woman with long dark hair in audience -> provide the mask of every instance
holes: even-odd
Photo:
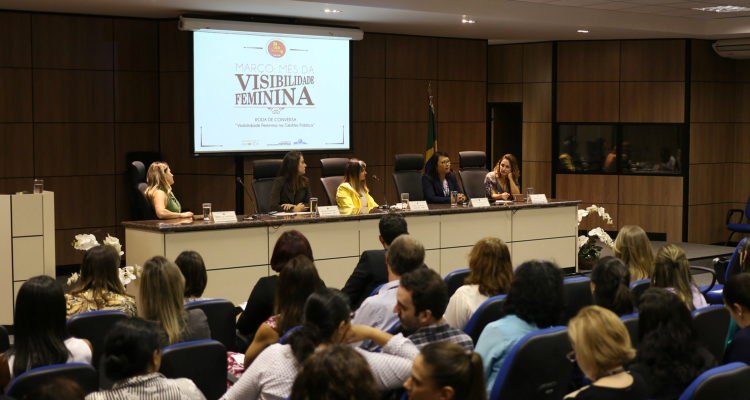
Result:
[[[738,246],[737,253],[739,268],[738,273],[745,273],[750,272],[750,239],[743,239]],[[735,335],[740,329],[734,319],[730,319],[730,322],[725,343],[725,352],[732,342]]]
[[[339,208],[355,208],[353,209],[378,207],[378,205],[371,196],[366,181],[366,162],[352,157],[345,167],[344,174],[344,178],[337,190],[336,197],[336,201]]]
[[[695,283],[690,268],[690,264],[683,250],[675,245],[665,245],[658,251],[654,260],[654,274],[652,278],[651,287],[664,288],[678,295],[691,311],[705,307],[708,305],[703,295]]]
[[[628,225],[620,229],[614,243],[614,256],[620,259],[628,266],[630,273],[631,283],[638,280],[651,278],[653,274],[653,251],[649,240],[645,232],[641,227]]]
[[[644,400],[649,399],[647,386],[643,378],[636,374],[629,373],[623,366],[632,360],[636,353],[631,344],[631,339],[623,322],[610,310],[597,306],[586,306],[568,323],[568,334],[577,362],[581,369],[593,383],[564,397],[567,398],[599,400]]]
[[[428,204],[451,204],[450,192],[454,191],[458,192],[458,197],[457,201],[461,203],[467,200],[459,184],[455,174],[451,169],[451,162],[446,152],[438,151],[433,153],[430,159],[430,167],[422,177],[422,185],[424,198]]]
[[[661,288],[650,288],[641,296],[639,306],[639,346],[637,359],[630,369],[643,377],[648,385],[651,399],[663,400],[677,399],[688,386],[704,371],[717,365],[716,359],[701,344],[697,335],[691,314],[683,300],[673,293]]]
[[[354,398],[358,400],[377,400],[381,398],[377,385],[366,359],[353,348],[343,345],[334,345],[316,352],[305,361],[298,376],[295,380],[292,389],[291,400],[350,400]]]
[[[434,399],[449,400],[486,400],[486,396],[482,358],[477,352],[467,352],[463,346],[449,342],[436,342],[425,346],[414,360],[411,372],[411,376],[404,385],[410,400],[430,400]]]
[[[115,382],[113,389],[94,393],[86,397],[87,400],[128,400],[132,399],[147,400],[177,399],[184,400],[205,400],[204,396],[194,383],[187,378],[169,379],[158,372],[161,364],[161,352],[160,341],[157,324],[138,318],[120,320],[113,326],[105,337],[104,350],[104,359],[105,373],[108,378]],[[192,360],[198,364],[201,360]]]
[[[184,251],[178,255],[174,262],[180,270],[185,280],[185,288],[184,299],[185,303],[206,300],[210,300],[210,298],[202,297],[204,291],[207,285],[207,273],[203,258],[200,254],[194,251]]]
[[[221,399],[248,399],[249,400],[277,398],[282,399],[288,397],[292,391],[292,386],[300,367],[316,350],[343,343],[352,343],[370,339],[382,348],[382,353],[372,353],[358,348],[354,349],[367,360],[380,390],[399,388],[409,376],[413,358],[419,353],[415,345],[408,339],[399,334],[395,336],[368,326],[351,325],[351,316],[348,297],[339,290],[322,288],[310,295],[306,303],[304,313],[304,326],[289,333],[283,344],[274,344],[268,347],[261,353],[244,373],[240,379]]]
[[[631,292],[628,286],[630,282],[630,277],[628,267],[620,259],[610,256],[601,259],[596,263],[592,270],[591,277],[591,287],[594,304],[603,307],[612,311],[620,317],[635,312],[635,307],[634,300]]]
[[[497,163],[493,170],[487,174],[484,181],[487,198],[494,200],[505,200],[512,199],[512,194],[520,194],[520,177],[521,175],[517,160],[512,154],[505,154]]]
[[[304,157],[300,152],[294,151],[287,153],[284,158],[277,178],[275,180],[271,190],[270,201],[270,210],[279,212],[283,211],[296,212],[304,211],[310,201],[311,195],[308,178],[304,176],[306,168]]]
[[[524,336],[529,333],[558,324],[562,318],[565,305],[562,270],[552,262],[546,261],[532,260],[521,265],[517,269],[505,302],[503,306],[506,316],[497,321],[488,324],[483,330],[477,343],[475,351],[481,355],[483,360],[485,380],[487,385],[487,392],[491,393],[494,382],[500,368],[514,345]]]
[[[741,273],[733,276],[728,280],[723,289],[723,296],[725,305],[729,312],[733,321],[735,322],[739,329],[734,335],[731,341],[725,350],[724,359],[724,363],[739,362],[750,364],[750,274],[746,273]]]
[[[255,335],[261,324],[274,314],[275,296],[279,275],[272,275],[267,277],[263,277],[258,280],[249,297],[244,312],[238,317],[237,326],[239,332],[251,338]],[[291,260],[300,255],[306,256],[309,260],[314,262],[313,252],[307,238],[297,230],[292,230],[281,233],[274,247],[270,262],[271,269],[278,274],[287,264]]]
[[[184,310],[184,295],[185,291],[184,278],[176,265],[162,256],[155,256],[144,263],[141,279],[140,294],[140,316],[147,320],[157,322],[160,329],[160,342],[162,347],[188,341],[210,339],[210,331],[206,316],[201,309]]]
[[[137,312],[134,298],[127,294],[123,285],[119,278],[120,256],[114,247],[106,245],[98,245],[86,251],[83,257],[81,267],[80,286],[65,296],[67,305],[67,318],[84,312],[100,310],[117,310],[125,312],[129,317],[135,316]]]
[[[155,214],[159,219],[186,218],[193,217],[193,212],[182,212],[181,205],[175,196],[171,186],[176,182],[170,168],[166,162],[157,161],[151,164],[147,172],[146,177],[148,185],[145,194],[150,203]]]
[[[70,337],[66,329],[66,303],[62,288],[52,277],[44,275],[33,277],[23,283],[16,297],[14,319],[14,343],[9,350],[0,356],[0,387],[7,389],[11,381],[30,369],[57,364],[76,363],[91,363],[92,355],[92,346],[87,340]]]
[[[304,255],[300,255],[289,261],[280,274],[276,290],[274,315],[269,318],[261,325],[256,334],[253,341],[245,353],[244,365],[246,369],[253,361],[266,347],[278,342],[280,337],[290,329],[302,324],[305,304],[308,297],[322,286],[315,264]]]
[[[491,297],[508,293],[513,276],[513,268],[508,248],[506,244],[498,238],[487,237],[477,242],[472,249],[469,255],[469,264],[470,274],[464,281],[465,285],[459,288],[451,297],[444,315],[446,321],[451,326],[458,329],[463,329],[468,321],[479,306],[485,301]]]

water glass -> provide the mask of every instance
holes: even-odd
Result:
[[[403,209],[408,209],[409,201],[409,193],[402,193],[401,196],[401,202],[403,205]]]
[[[531,195],[535,194],[534,193],[534,188],[532,187],[530,187],[526,189],[527,191],[527,202],[531,203]]]
[[[33,193],[36,194],[42,194],[43,192],[43,185],[44,181],[40,179],[35,179],[34,182]]]
[[[450,194],[451,207],[457,207],[458,203],[458,191],[451,191]]]
[[[310,210],[311,216],[317,216],[318,206],[318,198],[314,197],[311,197],[310,200]]]
[[[211,213],[211,207],[212,207],[211,203],[203,203],[202,207],[203,211],[203,220],[206,221],[210,221]]]

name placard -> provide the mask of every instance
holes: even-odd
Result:
[[[426,202],[427,201],[410,201],[409,204],[409,209],[414,211],[429,210],[429,208]]]
[[[212,218],[215,223],[224,223],[237,222],[237,218],[235,212],[235,211],[218,212],[214,211],[212,214]]]
[[[532,194],[531,196],[530,194],[531,203],[534,204],[543,204],[548,203],[547,199],[545,194]]]
[[[491,207],[487,198],[472,198],[470,201],[470,205],[473,207]]]
[[[338,206],[319,206],[318,208],[318,212],[321,217],[328,216],[341,216]]]

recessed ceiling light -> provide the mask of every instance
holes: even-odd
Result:
[[[472,24],[476,23],[476,21],[468,19],[463,18],[462,23],[465,23]]]
[[[739,12],[750,11],[750,8],[746,7],[743,7],[727,5],[727,6],[704,7],[702,8],[692,8],[694,10],[723,13],[734,12]]]
[[[340,10],[332,9],[327,9],[323,10],[324,12],[329,13],[338,13],[342,12]]]
[[[576,32],[581,33],[589,33],[589,31],[587,30],[579,30]]]

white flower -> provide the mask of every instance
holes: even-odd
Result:
[[[79,274],[78,273],[74,273],[68,278],[67,282],[67,286],[69,286],[76,282],[79,278]]]
[[[75,242],[73,243],[73,247],[78,250],[82,250],[86,251],[93,247],[97,246],[99,244],[94,235],[90,234],[80,234],[75,236]]]
[[[589,236],[588,238],[586,235],[582,235],[578,237],[578,247],[579,249],[583,247],[589,240]]]
[[[122,247],[120,243],[118,238],[110,236],[111,235],[107,234],[107,238],[104,240],[104,244],[107,245],[114,247],[117,251],[120,256],[124,256],[124,252],[122,251]]]
[[[592,205],[586,209],[589,212],[597,212],[598,208],[596,205]]]
[[[588,216],[588,211],[584,210],[578,210],[577,218],[578,220],[579,225],[580,223],[584,217]]]
[[[134,280],[136,279],[136,275],[133,273],[135,268],[128,266],[124,267],[119,269],[119,278],[124,286],[130,283]]]

